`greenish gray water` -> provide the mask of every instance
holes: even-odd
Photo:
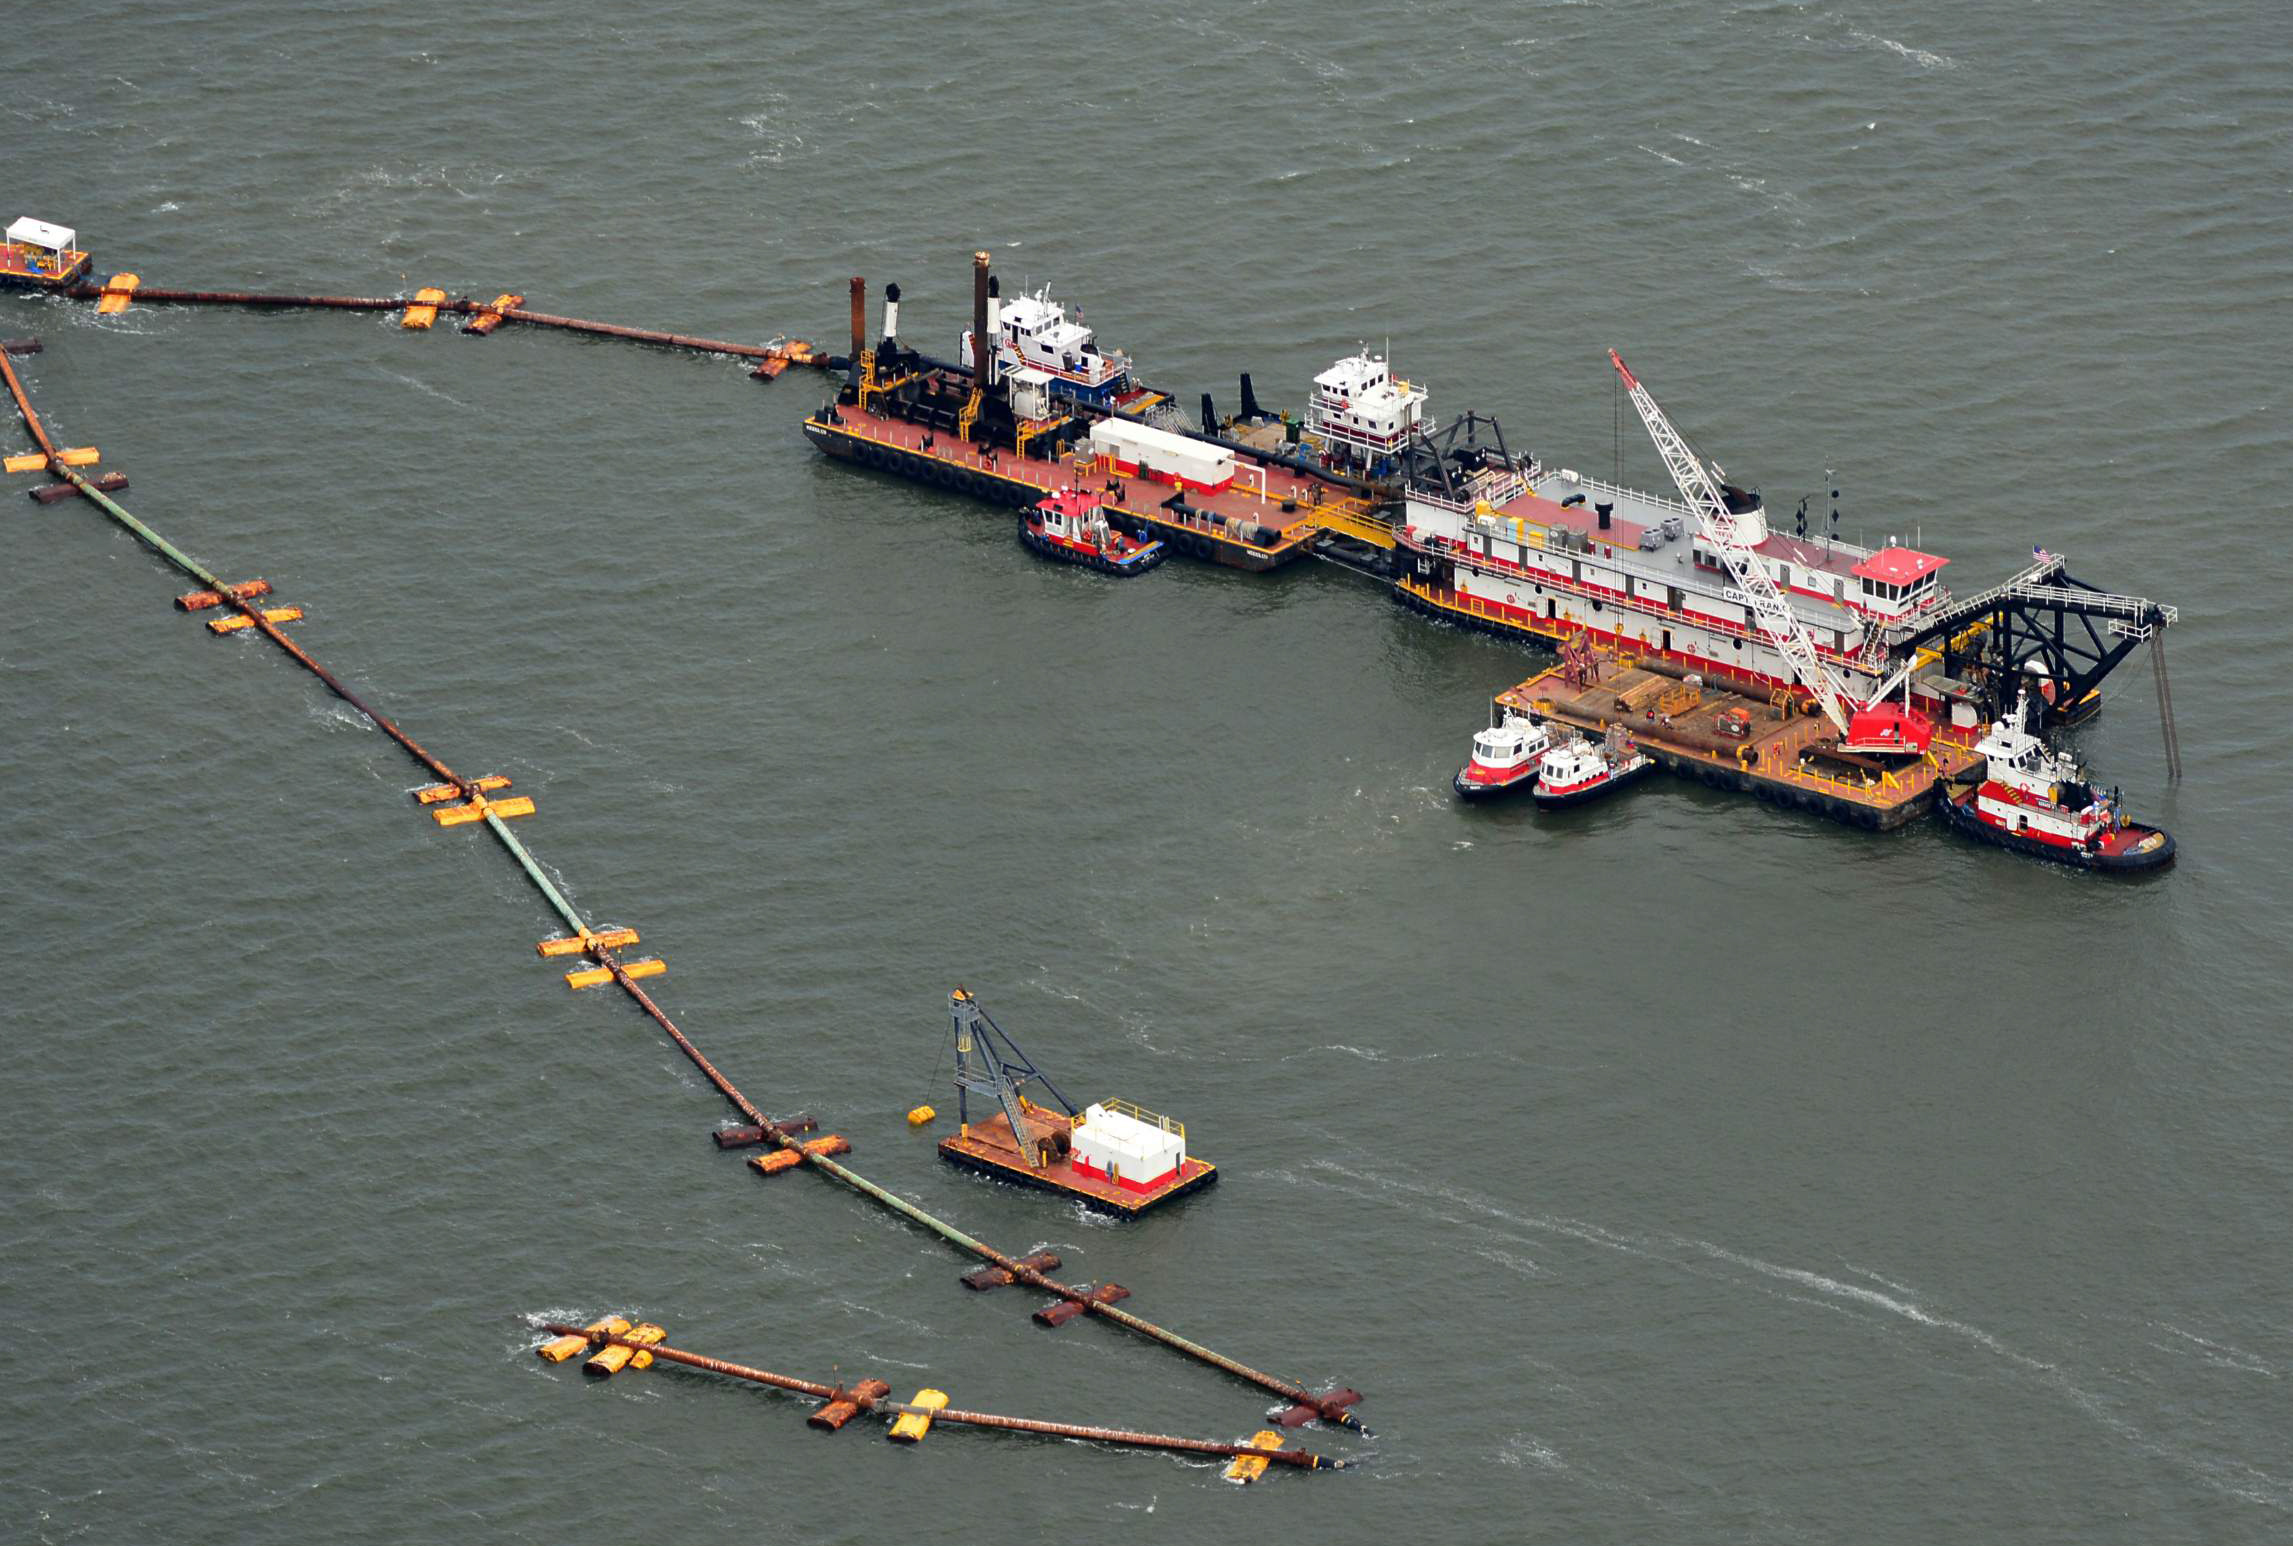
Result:
[[[1335,570],[1254,578],[1178,564],[1123,585],[1036,563],[979,507],[820,462],[795,432],[819,382],[559,336],[404,334],[384,318],[0,304],[57,433],[132,474],[128,506],[219,571],[270,577],[315,652],[460,769],[508,771],[541,805],[522,831],[580,907],[644,929],[670,1010],[750,1093],[851,1134],[861,1170],[1009,1248],[1048,1243],[1152,1316],[1279,1372],[1358,1385],[1377,1437],[1310,1436],[1365,1469],[1236,1491],[1194,1464],[947,1432],[915,1450],[805,1430],[797,1404],[675,1373],[589,1384],[528,1357],[528,1316],[636,1309],[697,1348],[800,1373],[876,1373],[981,1407],[1239,1437],[1261,1421],[1251,1392],[1098,1326],[1033,1327],[1025,1299],[960,1291],[952,1254],[828,1187],[755,1178],[705,1141],[722,1107],[641,1018],[532,958],[548,911],[484,836],[423,821],[403,756],[281,658],[171,612],[172,578],[82,505],[11,507],[14,601],[0,627],[13,1102],[0,1132],[0,1298],[18,1331],[0,1387],[0,1535],[31,1540],[624,1540],[776,1533],[821,1542],[1010,1530],[1095,1537],[1617,1541],[2274,1541],[2293,1517],[2285,935],[2287,692],[2288,18],[2279,6],[1421,5],[1180,4],[1082,14],[929,4],[897,16],[713,4],[607,24],[561,9],[83,8],[11,18],[7,210],[66,221],[152,285],[523,291],[541,309],[739,337],[840,335],[846,275],[903,283],[909,336],[953,341],[972,247],[1075,300],[1161,382],[1295,405],[1313,372],[1366,336],[1433,387],[1435,411],[1497,410],[1515,442],[1598,469],[1613,455],[1612,344],[1731,471],[1795,498],[1835,468],[1850,533],[1916,532],[1971,587],[2044,542],[2084,577],[2180,604],[2173,654],[2187,781],[2166,786],[2146,662],[2127,668],[2079,749],[2184,844],[2170,875],[2119,886],[1978,851],[1929,826],[1882,840],[1664,782],[1571,820],[1458,808],[1445,785],[1493,691],[1534,667],[1529,652],[1431,627]],[[931,1085],[948,984],[966,981],[1073,1093],[1120,1093],[1181,1115],[1224,1181],[1181,1209],[1119,1229],[946,1170],[899,1118]]]

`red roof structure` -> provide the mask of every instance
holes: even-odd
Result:
[[[1890,584],[1908,585],[1948,564],[1949,559],[1901,546],[1880,549],[1850,571],[1853,576]]]

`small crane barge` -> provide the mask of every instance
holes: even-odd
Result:
[[[1128,1218],[1215,1182],[1216,1167],[1188,1154],[1185,1125],[1111,1097],[1078,1111],[964,988],[958,987],[950,995],[959,1119],[959,1133],[940,1141],[939,1152],[949,1162],[1003,1180],[1058,1193],[1101,1212]],[[999,1109],[976,1124],[968,1116],[968,1097],[975,1092],[990,1097]],[[1040,1085],[1059,1105],[1054,1111],[1024,1094],[1030,1084]]]

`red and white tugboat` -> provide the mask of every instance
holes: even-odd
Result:
[[[1532,797],[1541,809],[1558,809],[1598,799],[1654,770],[1656,763],[1634,747],[1629,736],[1619,728],[1612,728],[1604,739],[1576,738],[1556,744],[1543,753]]]
[[[1126,577],[1144,573],[1164,561],[1168,550],[1161,541],[1140,538],[1121,531],[1109,522],[1102,502],[1071,488],[1057,491],[1020,516],[1018,528],[1021,541],[1032,550],[1052,559],[1083,565],[1113,575]]]
[[[1475,734],[1470,761],[1453,777],[1453,786],[1460,797],[1467,800],[1488,799],[1530,786],[1536,781],[1542,756],[1553,743],[1550,728],[1533,717],[1506,710],[1500,722]]]
[[[2164,830],[2127,821],[2115,790],[2105,794],[2088,783],[2074,760],[2028,729],[2035,703],[2026,683],[2009,718],[1992,723],[1990,732],[1974,749],[1988,760],[1985,777],[1978,785],[1942,799],[1942,814],[1960,831],[2011,850],[2084,868],[2115,871],[2149,870],[2172,862],[2175,840]]]

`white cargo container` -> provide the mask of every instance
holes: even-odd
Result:
[[[1105,419],[1093,427],[1088,441],[1094,453],[1111,458],[1119,472],[1209,493],[1222,492],[1232,485],[1237,470],[1233,451],[1148,425],[1125,420]]]

